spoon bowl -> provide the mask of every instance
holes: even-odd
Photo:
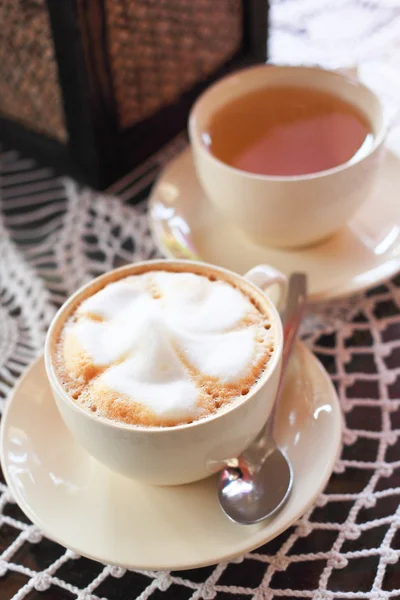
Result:
[[[270,453],[263,463],[260,469],[253,473],[249,472],[247,464],[236,467],[228,467],[224,469],[219,480],[218,497],[222,508],[227,516],[233,521],[244,524],[255,524],[276,513],[286,501],[291,491],[293,484],[293,470],[287,457],[277,446]],[[271,473],[274,473],[274,477],[271,481]],[[225,510],[229,505],[229,511]]]

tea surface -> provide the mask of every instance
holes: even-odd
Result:
[[[365,115],[353,105],[332,94],[305,87],[286,86],[259,89],[234,100],[215,113],[203,135],[203,140],[211,152],[222,161],[241,170],[264,175],[287,176],[308,174],[326,170],[347,162],[356,160],[369,152],[373,142],[372,127]]]

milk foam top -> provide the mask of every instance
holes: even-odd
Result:
[[[57,368],[61,381],[78,404],[105,417],[131,424],[165,426],[189,422],[207,416],[238,397],[246,394],[262,373],[274,349],[273,331],[267,315],[262,313],[246,294],[222,280],[185,272],[151,271],[112,282],[82,302],[64,326],[57,347]]]

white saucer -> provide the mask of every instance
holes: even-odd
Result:
[[[186,150],[168,165],[153,189],[150,201],[150,223],[154,239],[161,252],[169,258],[196,258],[225,267],[242,274],[257,264],[267,263],[288,274],[296,270],[305,271],[309,278],[310,300],[316,301],[341,297],[359,292],[388,278],[400,270],[400,160],[392,151],[388,150],[375,191],[345,228],[325,242],[309,248],[297,250],[278,250],[253,244],[238,230],[224,221],[205,196],[196,177],[190,148]]]
[[[113,473],[92,458],[70,435],[62,421],[50,392],[42,358],[33,365],[18,384],[3,416],[1,436],[1,461],[6,480],[15,499],[26,515],[52,539],[82,555],[104,562],[131,568],[150,570],[177,570],[203,566],[227,560],[260,546],[281,533],[303,514],[326,485],[332,470],[341,445],[342,416],[336,393],[328,376],[320,364],[305,346],[299,344],[291,364],[277,421],[277,440],[287,451],[294,468],[294,489],[286,505],[276,517],[254,526],[242,526],[231,523],[222,512],[217,502],[215,477],[192,484],[175,487],[153,487],[140,484]]]

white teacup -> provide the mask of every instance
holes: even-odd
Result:
[[[97,278],[80,289],[59,309],[48,331],[45,347],[45,362],[47,374],[56,403],[64,421],[71,432],[90,454],[113,470],[126,476],[152,484],[165,485],[183,484],[204,478],[219,470],[225,461],[242,453],[263,427],[272,409],[280,376],[283,336],[279,313],[263,291],[275,284],[279,285],[281,301],[286,294],[286,277],[271,267],[261,265],[251,270],[243,277],[226,270],[202,263],[187,261],[148,261],[125,266]],[[145,268],[162,268],[166,263],[179,270],[201,274],[220,276],[242,289],[255,293],[260,304],[266,306],[276,333],[276,344],[274,352],[263,374],[243,399],[234,401],[216,413],[192,423],[169,427],[147,427],[125,424],[105,419],[83,409],[75,402],[62,385],[58,377],[55,365],[55,349],[60,330],[73,309],[81,300],[102,288],[111,277],[113,281],[140,272]]]
[[[346,223],[369,195],[376,178],[386,132],[383,108],[377,96],[367,87],[341,73],[312,67],[293,67],[261,65],[242,70],[219,81],[206,90],[197,101],[192,109],[189,120],[189,132],[197,174],[207,196],[221,213],[256,242],[277,247],[298,247],[314,243],[334,233]],[[214,156],[207,148],[202,140],[202,133],[206,131],[211,117],[227,103],[256,89],[284,85],[307,87],[331,93],[355,105],[369,120],[373,128],[374,140],[370,151],[364,156],[331,169],[306,175],[284,176],[269,176],[249,173],[226,164]]]

